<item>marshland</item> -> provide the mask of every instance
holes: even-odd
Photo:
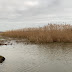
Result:
[[[0,0],[0,72],[72,72],[72,0]]]
[[[47,25],[42,27],[32,28],[27,28],[14,30],[10,30],[2,33],[0,33],[0,43],[3,45],[0,45],[0,54],[4,56],[5,57],[5,61],[1,64],[0,65],[0,71],[3,72],[63,72],[67,71],[68,72],[68,71],[72,72],[72,25],[66,24],[59,25],[55,24],[49,24]],[[8,45],[5,45],[6,44]]]
[[[55,24],[48,24],[47,26],[35,28],[26,28],[17,30],[13,30],[2,33],[1,35],[6,37],[15,38],[22,39],[26,39],[30,42],[37,43],[48,43],[52,42],[50,43],[57,42],[64,42],[71,43],[72,41],[72,25],[66,24],[59,25]]]

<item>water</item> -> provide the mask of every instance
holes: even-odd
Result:
[[[0,64],[0,71],[3,72],[72,72],[72,43],[65,43],[67,44],[63,43],[50,43],[46,45],[29,44],[21,43],[16,43],[15,41],[11,41],[13,44],[14,45],[0,46],[0,55],[2,55],[7,59],[2,63],[4,64]]]

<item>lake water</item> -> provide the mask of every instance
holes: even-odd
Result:
[[[18,43],[14,42],[16,41],[12,41],[10,42],[14,44],[10,45],[4,46],[0,46],[0,55],[4,56],[6,59],[3,63],[4,64],[0,64],[0,72],[72,72],[72,43],[50,43],[46,45],[45,44],[43,45],[32,44]]]

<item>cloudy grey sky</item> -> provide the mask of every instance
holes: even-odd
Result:
[[[0,0],[0,28],[1,26],[0,30],[6,30],[6,27],[10,29],[15,27],[15,25],[18,29],[20,26],[20,28],[25,26],[26,28],[26,24],[30,26],[30,24],[32,25],[36,24],[34,25],[43,24],[41,25],[46,24],[50,21],[50,22],[55,21],[63,21],[63,22],[67,21],[67,20],[71,22],[72,16],[72,0]],[[21,27],[20,25],[21,23]]]

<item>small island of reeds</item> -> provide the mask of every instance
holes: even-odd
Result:
[[[26,39],[30,41],[30,42],[39,43],[48,43],[53,42],[51,43],[56,42],[66,42],[71,43],[72,41],[72,25],[66,24],[56,25],[58,24],[48,24],[47,26],[35,28],[27,28],[15,30],[7,31],[1,34],[2,36],[14,38],[22,39]]]

